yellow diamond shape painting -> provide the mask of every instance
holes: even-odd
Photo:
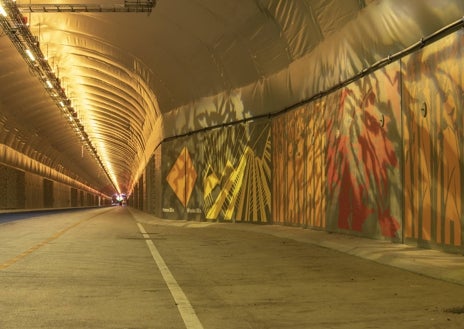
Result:
[[[184,147],[178,157],[176,161],[170,171],[166,179],[169,185],[172,189],[177,197],[185,208],[187,205],[193,191],[194,187],[197,177],[197,173],[193,165],[193,163],[189,153],[186,147]]]

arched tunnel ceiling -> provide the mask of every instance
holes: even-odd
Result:
[[[151,13],[115,12],[32,12],[22,9],[31,33],[36,36],[43,54],[59,79],[100,159],[100,164],[75,133],[67,118],[50,97],[4,33],[0,35],[0,101],[2,132],[1,143],[13,148],[26,156],[40,161],[108,195],[116,191],[130,192],[158,143],[164,138],[211,126],[278,111],[304,100],[353,75],[382,58],[399,51],[463,16],[464,5],[462,0],[445,1],[427,0],[370,0],[238,0],[157,0]],[[122,2],[100,1],[18,1],[18,5],[51,3],[93,4],[105,6],[120,6]],[[0,0],[0,4],[12,1]]]

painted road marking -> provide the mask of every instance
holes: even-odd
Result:
[[[190,302],[180,287],[164,261],[150,237],[141,224],[137,223],[139,229],[142,234],[155,261],[172,295],[187,329],[204,329],[196,314]]]
[[[16,263],[52,241],[57,239],[73,228],[99,215],[98,213],[97,215],[86,218],[79,221],[57,232],[53,235],[25,251],[18,255],[8,260],[2,264],[0,264],[0,271],[5,269]]]

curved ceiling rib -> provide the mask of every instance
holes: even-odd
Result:
[[[98,167],[92,155],[88,153],[74,131],[70,129],[69,120],[56,106],[48,96],[43,86],[37,83],[37,78],[17,53],[16,50],[4,35],[0,40],[0,56],[4,65],[0,66],[0,78],[3,82],[0,94],[0,114],[2,125],[0,142],[23,154],[30,159],[36,160],[54,169],[82,182],[87,182],[93,187],[98,189],[102,186],[108,186],[104,173]],[[84,170],[88,167],[94,170]]]
[[[6,128],[0,135],[3,141],[44,162],[109,193],[113,192],[104,171],[122,192],[131,192],[155,148],[164,138],[264,114],[275,113],[314,96],[359,72],[393,52],[406,48],[424,36],[461,17],[464,5],[462,0],[437,1],[371,0],[328,1],[324,0],[252,0],[234,1],[212,0],[183,0],[151,1],[157,5],[150,15],[135,15],[127,12],[73,12],[67,7],[66,12],[40,13],[31,8],[43,0],[17,0],[19,4],[33,13],[27,15],[30,31],[36,36],[41,50],[70,100],[78,120],[70,122],[69,114],[58,107],[34,73],[14,51],[13,45],[0,35],[0,84],[1,125]],[[80,9],[101,6],[100,0],[77,0]],[[75,0],[49,0],[62,8]],[[80,136],[87,136],[93,149],[84,148]],[[107,5],[120,8],[123,0],[109,0]],[[0,0],[3,4],[13,0]]]
[[[129,174],[139,171],[140,167],[145,166],[145,157],[141,156],[150,134],[160,113],[156,98],[152,89],[148,85],[150,77],[149,70],[136,58],[112,43],[98,37],[89,26],[97,25],[100,19],[95,16],[77,16],[65,15],[65,20],[54,20],[45,14],[32,14],[31,25],[40,30],[40,40],[42,48],[46,48],[50,61],[57,72],[88,135],[110,175],[118,180],[117,184],[121,191],[130,191],[136,179]],[[81,21],[89,23],[81,25]]]

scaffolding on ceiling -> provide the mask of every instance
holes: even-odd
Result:
[[[18,3],[16,4],[19,10],[24,13],[67,13],[71,12],[76,13],[94,12],[115,13],[122,13],[126,12],[133,13],[151,13],[156,4],[156,0],[125,0],[123,4],[58,4],[22,4]]]

